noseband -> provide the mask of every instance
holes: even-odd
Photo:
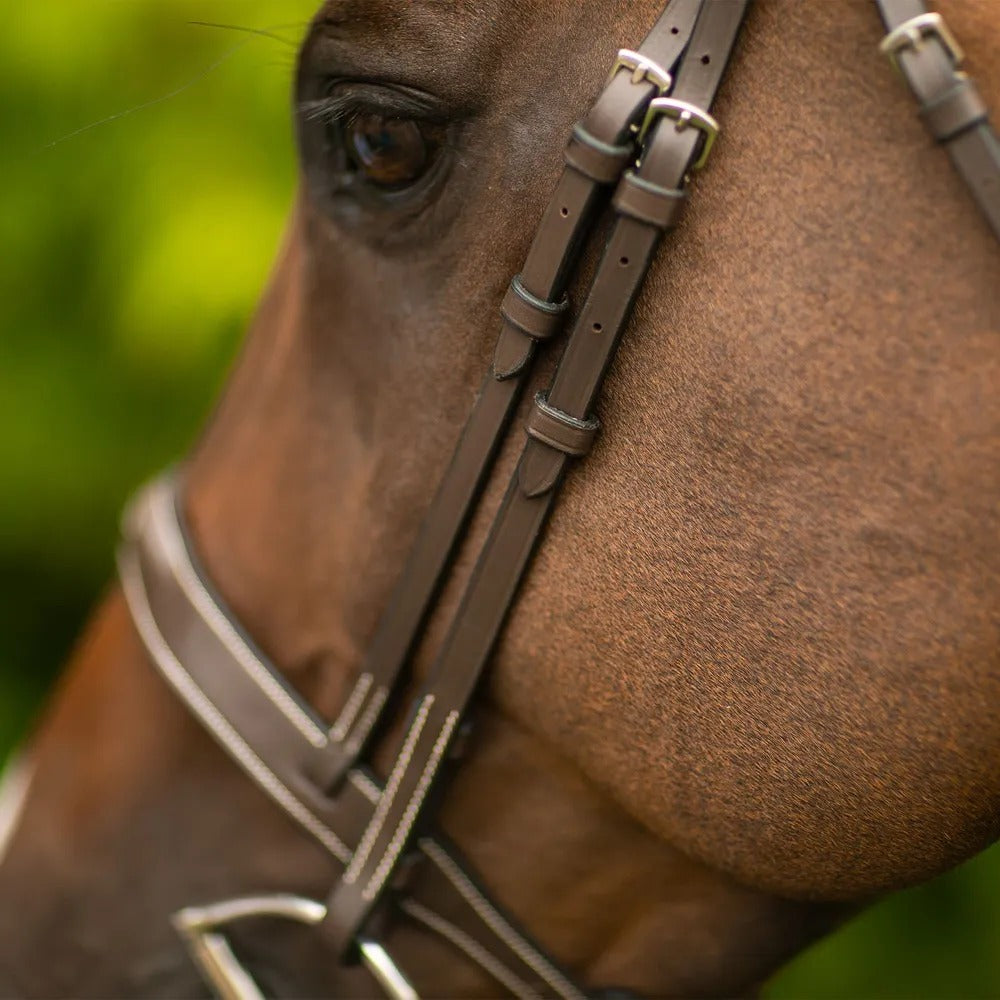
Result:
[[[480,968],[511,996],[580,999],[588,995],[495,904],[434,826],[427,802],[457,758],[458,734],[568,468],[589,451],[600,425],[592,412],[630,311],[663,236],[680,218],[692,176],[705,165],[720,129],[710,110],[734,47],[748,0],[672,0],[637,51],[619,51],[605,87],[570,137],[563,170],[520,273],[512,279],[500,307],[502,321],[491,367],[339,718],[325,721],[299,698],[235,619],[201,567],[180,511],[181,481],[168,474],[141,493],[127,511],[119,572],[133,621],[154,664],[184,703],[253,781],[328,851],[339,871],[324,903],[291,895],[252,896],[183,910],[173,918],[198,965],[222,998],[254,1000],[262,995],[221,932],[230,923],[261,916],[299,921],[324,937],[338,962],[362,962],[394,1000],[417,997],[416,990],[379,941],[389,921],[403,920],[445,943],[459,960]],[[880,46],[913,91],[928,131],[944,148],[1000,241],[1000,145],[974,83],[959,68],[961,51],[939,15],[927,12],[920,0],[876,0],[888,32]],[[549,390],[536,396],[526,421],[523,451],[436,661],[415,699],[385,782],[370,768],[371,753],[397,713],[410,659],[508,428],[536,356],[572,315],[572,327]],[[585,240],[602,213],[611,217],[610,234],[584,304],[573,313],[565,293]]]

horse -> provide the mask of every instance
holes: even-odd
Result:
[[[599,404],[603,427],[586,462],[571,473],[498,646],[437,821],[500,906],[584,987],[667,997],[750,994],[791,956],[875,899],[930,878],[980,851],[1000,835],[1000,682],[997,668],[1000,462],[999,250],[961,181],[913,115],[912,99],[874,49],[882,31],[873,4],[761,0],[749,10],[715,110],[724,131],[678,225],[654,260]],[[216,412],[184,464],[181,503],[193,546],[225,601],[299,696],[328,721],[340,714],[493,353],[497,306],[521,262],[562,166],[562,139],[600,88],[615,48],[642,37],[661,11],[656,0],[326,0],[305,35],[295,80],[301,180],[276,266]],[[0,989],[23,996],[202,996],[205,992],[170,918],[184,907],[256,891],[323,897],[336,874],[328,855],[237,770],[157,675],[119,587],[112,589],[88,627],[29,748],[30,782],[0,870]],[[336,962],[323,938],[298,925],[264,925],[233,932],[246,965],[273,996],[381,996],[366,967]],[[426,678],[477,560],[524,439],[505,441],[411,664],[410,692]],[[404,918],[381,931],[387,949],[425,996],[497,996],[497,981]],[[990,3],[940,1],[988,103],[1000,104],[1000,19]],[[385,781],[405,720],[396,717],[373,750],[372,771]],[[586,246],[569,298],[581,302],[599,261],[600,239]],[[372,123],[392,122],[392,157],[371,146]],[[558,352],[547,352],[534,379],[547,386]],[[315,110],[332,93],[340,105],[333,115]]]

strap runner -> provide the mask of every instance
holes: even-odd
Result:
[[[623,51],[613,66],[609,82],[584,120],[575,128],[566,153],[566,163],[519,275],[513,279],[501,309],[503,320],[492,363],[448,467],[380,621],[353,690],[331,731],[317,778],[328,790],[340,783],[368,742],[412,651],[420,630],[510,421],[533,361],[536,342],[553,336],[565,314],[565,290],[580,249],[610,186],[634,157],[635,128],[653,97],[669,90],[669,73],[686,47],[703,0],[672,0],[636,53]]]
[[[341,879],[330,894],[322,930],[341,954],[350,954],[361,931],[403,854],[460,720],[477,685],[556,495],[556,487],[569,456],[568,450],[531,435],[439,655],[416,706],[376,811]],[[652,101],[644,127],[645,145],[637,174],[648,188],[673,203],[693,166],[704,161],[700,153],[718,128],[706,113],[721,82],[748,0],[713,0],[703,6],[687,54],[679,72],[673,96]],[[623,214],[616,221],[587,301],[579,316],[548,395],[547,408],[584,424],[663,230],[659,225]]]
[[[920,105],[920,115],[930,133],[945,149],[997,239],[1000,240],[1000,142],[988,119],[988,110],[973,81],[959,69],[963,59],[963,52],[938,13],[929,13],[921,0],[875,0],[888,33],[879,46],[900,71]]]

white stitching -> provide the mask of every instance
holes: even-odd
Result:
[[[172,493],[159,485],[154,490],[150,502],[150,512],[154,530],[159,536],[176,578],[195,609],[237,662],[272,702],[314,747],[321,749],[328,745],[327,735],[291,696],[265,665],[260,662],[215,602],[194,570],[177,520]]]
[[[409,764],[417,741],[424,726],[429,712],[435,700],[434,695],[427,695],[421,703],[392,772],[381,795],[374,815],[368,826],[349,866],[343,876],[343,883],[352,884],[357,880],[378,837]]]
[[[154,619],[135,552],[119,554],[119,573],[127,603],[137,630],[156,666],[177,693],[254,781],[281,807],[315,837],[339,860],[346,864],[352,856],[347,846],[312,813],[304,807],[257,755],[200,689],[169,647]]]
[[[379,786],[362,772],[356,769],[350,771],[348,777],[351,783],[373,804],[377,802],[381,794]]]
[[[368,706],[361,718],[355,731],[345,745],[345,752],[352,756],[356,754],[367,737],[379,714],[388,696],[388,689],[381,685],[374,693]]]
[[[400,902],[400,908],[421,924],[445,938],[477,964],[515,996],[523,1000],[535,1000],[539,996],[530,987],[472,937],[459,928],[416,900],[406,899]]]
[[[488,927],[527,965],[531,968],[565,1000],[586,1000],[583,994],[542,955],[523,938],[481,894],[450,857],[438,844],[428,837],[420,840],[420,848],[436,865],[468,902]]]
[[[403,847],[418,813],[423,800],[441,760],[460,714],[456,709],[449,713],[429,756],[423,771],[383,857],[370,879],[362,895],[365,900],[370,901],[376,897]]]
[[[365,672],[360,675],[340,714],[329,732],[329,738],[336,742],[342,742],[364,701],[374,679],[371,673]]]

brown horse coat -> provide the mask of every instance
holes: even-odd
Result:
[[[928,142],[906,94],[874,51],[880,30],[872,4],[761,0],[752,11],[717,109],[725,133],[679,230],[660,251],[599,408],[605,427],[592,456],[572,476],[501,644],[472,752],[447,801],[442,822],[504,904],[560,959],[590,983],[619,985],[659,996],[746,991],[857,903],[934,875],[984,847],[1000,833],[1000,674],[998,670],[1000,439],[1000,253],[944,156]],[[331,74],[412,85],[434,96],[455,124],[446,179],[419,206],[333,211],[322,196],[305,126],[305,179],[281,258],[221,407],[190,461],[189,513],[203,557],[224,595],[294,684],[331,717],[341,703],[488,362],[502,288],[518,266],[560,165],[561,138],[599,85],[614,48],[642,37],[658,3],[340,0],[326,4],[303,50],[300,81]],[[222,757],[152,673],[115,593],[91,628],[34,745],[37,779],[0,877],[0,944],[0,984],[31,995],[181,995],[195,989],[166,919],[180,905],[258,889],[323,893],[332,878],[327,861]],[[272,988],[290,994],[373,989],[358,973],[334,973],[323,948],[285,932],[247,941]],[[1000,17],[994,3],[941,3],[988,101],[1000,108]],[[439,995],[489,994],[490,984],[457,980],[440,953],[401,929],[395,937],[401,963]],[[425,668],[470,566],[515,455],[509,448],[417,663]]]

